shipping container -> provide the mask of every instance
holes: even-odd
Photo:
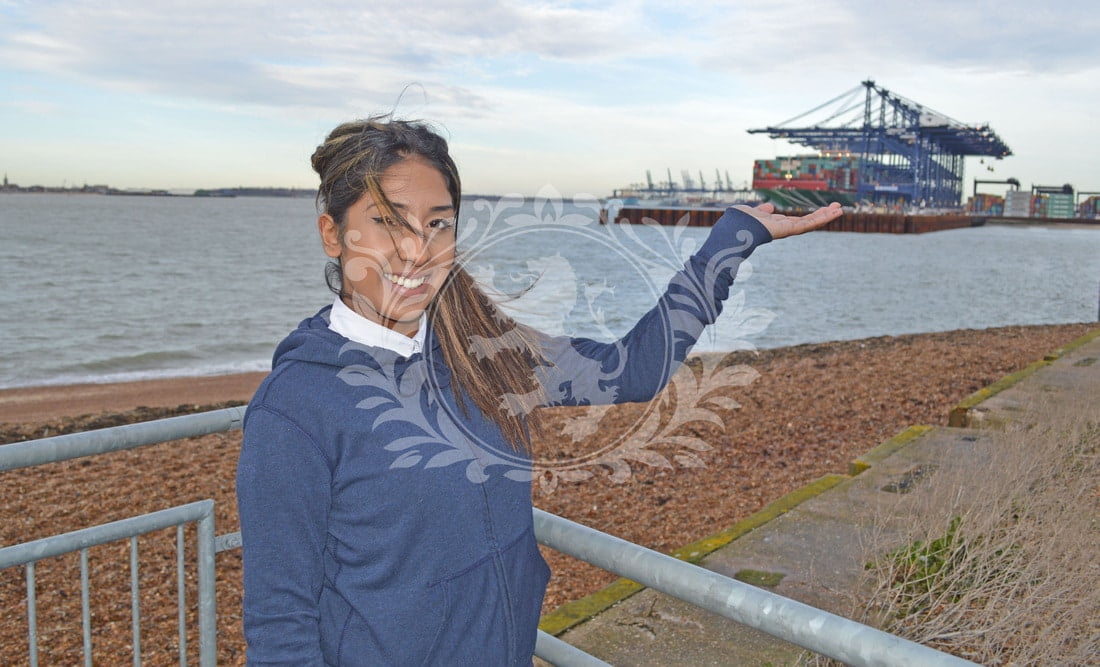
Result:
[[[1074,217],[1074,194],[1054,193],[1047,196],[1047,200],[1046,217],[1053,218],[1070,218]]]
[[[1044,194],[1038,194],[1031,197],[1030,213],[1032,217],[1036,217],[1043,218],[1047,217],[1047,210],[1048,196]]]
[[[858,157],[834,157],[814,155],[782,156],[771,159],[755,160],[753,168],[753,189],[791,188],[819,190],[851,191],[856,189],[858,169]]]
[[[1079,218],[1094,219],[1100,218],[1100,196],[1094,196],[1089,197],[1080,204]]]
[[[969,213],[985,215],[1002,215],[1005,207],[1004,198],[996,195],[980,193],[973,196],[968,200],[966,209]]]
[[[1031,197],[1029,192],[1016,190],[1009,190],[1006,194],[1004,209],[1004,215],[1007,217],[1029,217],[1031,214]]]

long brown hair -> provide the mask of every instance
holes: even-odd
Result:
[[[499,427],[506,440],[516,448],[530,452],[532,438],[541,432],[540,414],[534,407],[540,403],[541,391],[531,369],[542,360],[534,333],[505,314],[478,286],[456,257],[447,279],[428,309],[428,318],[439,341],[444,361],[452,373],[454,396],[464,416],[469,415],[464,396]],[[443,176],[458,219],[462,188],[457,169],[449,153],[446,140],[423,123],[378,116],[339,124],[313,153],[311,162],[321,181],[317,197],[318,207],[331,216],[343,233],[348,208],[368,193],[385,215],[411,231],[411,226],[394,209],[379,184],[386,169],[413,156],[424,160]],[[325,270],[329,287],[344,297],[342,266],[331,262]],[[477,340],[508,342],[480,352],[470,346]]]

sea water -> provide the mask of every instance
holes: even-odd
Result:
[[[302,198],[221,198],[4,194],[0,204],[0,387],[214,374],[268,369],[275,344],[299,322],[333,300],[322,275],[326,260],[317,237],[315,202]],[[873,336],[1014,325],[1096,321],[1100,276],[1100,229],[986,226],[919,235],[819,233],[784,240],[760,248],[743,267],[719,320],[702,338],[697,349],[718,350],[771,347]],[[548,332],[606,339],[624,334],[654,303],[666,281],[708,234],[708,228],[598,225],[596,201],[571,201],[546,193],[528,200],[464,200],[459,225],[461,255],[468,269],[501,298],[514,316]]]

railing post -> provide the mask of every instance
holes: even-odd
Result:
[[[197,546],[198,572],[199,622],[200,663],[201,667],[216,667],[217,656],[216,635],[216,588],[215,565],[215,532],[213,506],[213,501],[208,499],[207,511],[197,524],[198,542]]]

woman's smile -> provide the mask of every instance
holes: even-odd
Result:
[[[410,291],[421,287],[427,279],[425,276],[410,277],[388,273],[383,273],[384,277],[395,285]]]

